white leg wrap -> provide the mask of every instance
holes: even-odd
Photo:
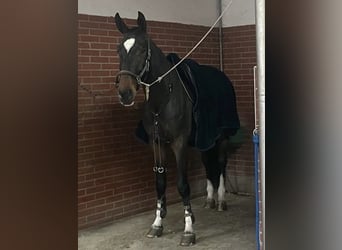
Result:
[[[211,181],[207,179],[207,199],[211,199],[215,198],[213,197],[214,191],[213,185],[212,185]]]
[[[159,227],[162,226],[162,219],[160,215],[161,211],[160,212],[161,204],[159,203],[157,203],[157,207],[160,208],[156,210],[156,217],[153,223],[153,226]]]
[[[184,232],[189,232],[193,233],[192,221],[191,216],[185,216],[185,227]],[[187,215],[190,213],[187,211],[185,211],[185,215]]]
[[[221,173],[220,177],[220,181],[218,191],[218,201],[224,201],[225,199],[225,191],[226,191],[225,187],[225,183],[223,175]]]

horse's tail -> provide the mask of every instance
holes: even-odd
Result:
[[[229,140],[228,151],[230,154],[234,154],[243,144],[247,142],[248,138],[248,131],[246,128],[246,127],[241,126],[237,131],[235,135],[231,136],[230,136]]]

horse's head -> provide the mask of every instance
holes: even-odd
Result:
[[[138,12],[137,27],[129,28],[127,26],[123,21],[117,12],[115,16],[115,22],[118,29],[123,35],[123,38],[118,47],[118,52],[120,59],[120,69],[115,82],[118,92],[120,103],[125,106],[130,106],[134,104],[135,97],[140,84],[141,78],[149,71],[150,57],[151,57],[149,40],[146,31],[146,23],[144,15],[140,12]]]

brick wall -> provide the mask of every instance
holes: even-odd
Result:
[[[252,134],[254,127],[254,103],[253,68],[256,64],[256,42],[255,25],[244,25],[246,26],[228,27],[223,29],[223,44],[224,70],[234,84],[237,98],[237,104],[241,125],[247,129],[248,136],[247,141],[230,160],[229,167],[227,172],[236,191],[249,192],[254,192],[253,188],[254,164],[254,157],[252,139]]]
[[[78,92],[78,196],[79,225],[80,229],[93,225],[110,221],[125,216],[133,215],[155,207],[156,197],[155,193],[154,174],[152,170],[153,162],[152,151],[134,138],[133,132],[140,117],[140,111],[143,100],[142,90],[138,95],[136,105],[129,108],[122,107],[118,102],[116,93],[111,89],[119,65],[116,49],[121,37],[114,24],[113,18],[84,15],[79,15],[78,64],[78,79],[80,86]],[[148,32],[157,45],[162,49],[164,53],[175,52],[183,56],[189,51],[207,30],[207,27],[160,22],[148,21]],[[219,66],[217,30],[215,30],[191,56],[199,62]],[[205,178],[204,169],[200,162],[198,153],[191,151],[191,157],[189,169],[189,177],[193,196],[203,195],[205,191]],[[168,174],[167,203],[175,202],[180,200],[176,186],[176,176],[173,156],[170,152],[170,161]],[[135,20],[126,20],[129,25],[135,25]],[[91,95],[86,89],[92,91]]]
[[[118,43],[121,39],[121,34],[117,31],[112,17],[104,17],[85,15],[79,15],[78,64],[78,80],[80,85],[78,93],[78,220],[80,229],[101,223],[110,222],[118,218],[136,214],[154,208],[156,197],[155,192],[154,175],[152,171],[153,161],[152,151],[134,138],[133,132],[140,117],[140,112],[143,101],[143,95],[142,91],[138,94],[135,107],[124,108],[118,102],[116,93],[112,88],[115,76],[118,70],[119,63],[116,51]],[[255,64],[255,43],[254,26],[245,26],[224,29],[224,57],[225,71],[233,82],[237,93],[238,107],[242,123],[251,131],[253,127],[253,73],[252,68]],[[182,57],[193,47],[209,27],[162,22],[148,21],[148,33],[165,54],[172,52],[178,53]],[[191,57],[201,63],[219,67],[218,31],[215,29]],[[253,176],[253,157],[252,144],[248,143],[242,147],[230,162],[230,175]],[[198,152],[191,151],[189,166],[189,177],[191,185],[192,197],[203,195],[205,191],[205,175]],[[176,186],[176,175],[173,155],[169,152],[167,199],[168,203],[180,201]],[[128,25],[136,25],[136,20],[126,20]]]

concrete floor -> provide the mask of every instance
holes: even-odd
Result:
[[[83,230],[79,232],[78,243],[78,250],[114,250],[118,249],[145,250],[166,250],[185,249],[188,247],[183,247],[179,246],[181,236],[184,229],[183,218],[183,206],[179,203],[168,206],[168,212],[167,216],[163,221],[164,231],[162,237],[150,239],[145,236],[154,219],[154,211],[147,212],[130,218],[121,219],[110,225],[104,227],[93,229]],[[196,234],[196,244],[188,248],[193,250],[255,250],[255,220],[254,197],[244,196],[238,196],[228,193],[227,198],[228,210],[223,212],[203,208],[204,197],[198,198],[192,200],[192,208],[196,218],[196,222],[194,226]]]

